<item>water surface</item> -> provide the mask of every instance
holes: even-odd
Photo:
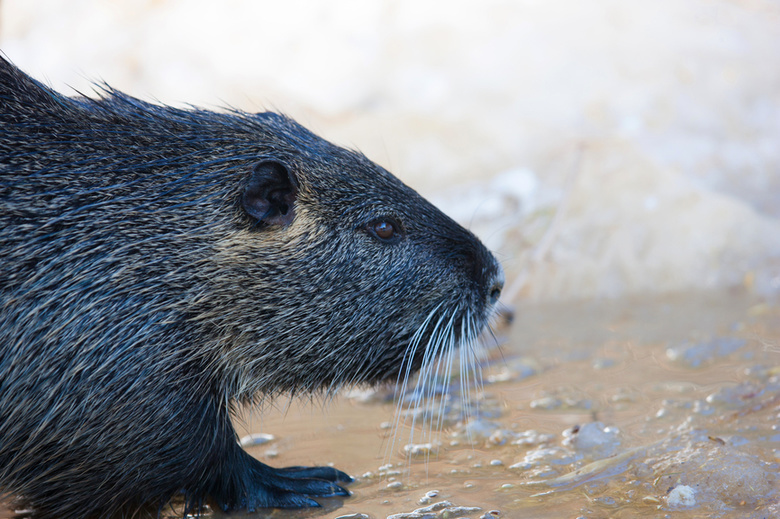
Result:
[[[396,411],[387,391],[355,393],[324,405],[292,403],[288,408],[250,417],[249,429],[274,433],[278,439],[249,451],[271,465],[332,463],[358,477],[349,500],[323,500],[325,511],[275,512],[270,517],[390,517],[485,517],[563,517],[772,517],[780,515],[777,474],[780,467],[780,310],[733,291],[670,297],[516,307],[513,325],[504,329],[500,347],[491,350],[484,366],[483,397],[470,403],[470,421],[464,412],[457,373],[447,385],[453,394],[445,403],[431,402],[433,422],[415,428],[413,443],[408,428],[388,428]],[[464,508],[450,514],[429,507],[443,500]],[[412,456],[403,448],[412,442],[416,447]]]

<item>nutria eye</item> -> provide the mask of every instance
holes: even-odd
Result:
[[[395,230],[392,224],[386,221],[382,221],[375,224],[374,225],[373,229],[379,238],[386,240],[390,239],[395,235]]]
[[[371,235],[383,242],[388,243],[396,243],[402,236],[402,232],[399,224],[391,218],[382,218],[371,221],[366,227],[366,228]]]

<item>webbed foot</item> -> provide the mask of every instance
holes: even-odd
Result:
[[[244,491],[237,495],[227,492],[217,492],[212,496],[223,511],[228,512],[239,510],[253,511],[259,508],[300,508],[321,506],[311,497],[321,497],[350,496],[349,492],[337,483],[350,483],[354,479],[343,472],[330,467],[302,467],[298,466],[281,468],[275,468],[265,465],[251,458],[248,470],[248,478],[244,480]]]

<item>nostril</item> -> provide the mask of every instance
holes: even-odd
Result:
[[[502,286],[498,284],[494,284],[491,288],[489,295],[490,304],[493,305],[497,303],[500,297]]]
[[[498,301],[500,297],[504,284],[504,279],[503,270],[499,268],[499,269],[495,276],[492,284],[490,288],[488,293],[490,305],[495,305]]]

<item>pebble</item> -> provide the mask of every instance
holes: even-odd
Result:
[[[438,496],[439,492],[438,490],[432,490],[427,492],[424,496],[419,499],[419,504],[428,504],[434,498]]]
[[[433,443],[423,443],[421,444],[409,444],[404,447],[404,451],[408,454],[413,457],[427,456],[436,455],[438,452],[438,445]]]
[[[560,409],[563,405],[563,401],[561,399],[554,397],[542,397],[531,402],[529,406],[533,409],[548,410]]]
[[[242,437],[239,442],[243,448],[247,448],[262,445],[270,442],[276,439],[273,435],[266,433],[254,433]]]
[[[695,491],[692,487],[685,485],[679,485],[671,490],[667,497],[667,502],[670,507],[691,507],[696,505],[695,495]]]
[[[421,514],[413,512],[409,513],[402,513],[394,514],[387,516],[387,519],[436,519],[436,513],[430,514]]]
[[[415,513],[423,514],[433,512],[437,512],[444,509],[452,507],[454,505],[449,501],[444,501],[438,502],[426,507],[414,510],[414,514]]]
[[[612,455],[620,444],[619,431],[616,427],[607,426],[600,422],[589,422],[573,430],[564,431],[564,437],[563,444],[572,446],[581,451],[588,452],[604,456]]]

